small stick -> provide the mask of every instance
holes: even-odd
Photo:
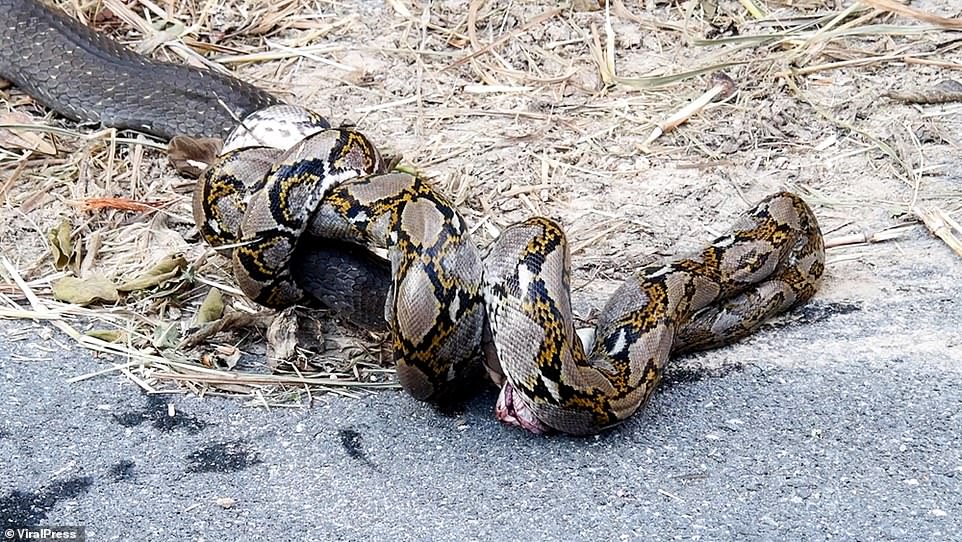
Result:
[[[723,72],[716,72],[711,78],[713,86],[699,97],[666,119],[656,127],[642,145],[644,149],[660,136],[673,130],[704,109],[707,105],[720,96],[724,99],[732,95],[736,88],[735,82]]]
[[[938,237],[943,241],[955,252],[962,257],[962,226],[941,209],[936,207],[926,208],[915,207],[912,212],[921,219],[930,232]]]
[[[828,249],[845,246],[871,244],[884,242],[900,238],[907,230],[917,227],[917,224],[903,224],[872,233],[866,232],[843,235],[825,239],[825,248]]]
[[[893,0],[861,0],[862,3],[878,10],[893,13],[910,18],[925,22],[942,28],[958,30],[962,30],[962,19],[954,18],[949,18],[931,14],[922,10],[905,5]]]
[[[916,89],[904,91],[894,91],[888,92],[884,95],[893,100],[905,103],[924,104],[938,104],[954,102],[962,102],[962,84],[957,80],[947,79],[942,81],[933,88],[925,89]]]

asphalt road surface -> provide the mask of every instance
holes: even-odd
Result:
[[[470,401],[461,411],[441,413],[398,392],[383,392],[362,400],[322,395],[313,408],[267,409],[247,407],[237,400],[176,395],[146,396],[121,376],[106,376],[69,386],[65,379],[106,366],[86,352],[70,349],[67,340],[36,341],[23,322],[0,324],[0,410],[0,525],[82,525],[92,540],[962,540],[962,264],[938,242],[919,242],[933,255],[923,261],[878,266],[883,286],[875,297],[848,298],[837,282],[811,305],[739,345],[679,361],[647,408],[619,429],[588,439],[534,437],[492,419],[493,392]]]

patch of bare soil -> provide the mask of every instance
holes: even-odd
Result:
[[[720,0],[623,2],[411,1],[229,0],[225,2],[108,0],[99,3],[60,2],[63,8],[132,47],[158,57],[223,68],[323,114],[334,123],[353,122],[383,148],[426,174],[457,203],[484,245],[506,225],[536,214],[561,220],[573,245],[575,309],[586,322],[623,278],[643,264],[697,248],[723,230],[748,206],[774,190],[796,190],[813,205],[830,243],[828,273],[818,300],[831,307],[865,304],[892,294],[877,270],[927,260],[929,251],[957,252],[962,216],[962,102],[946,79],[962,80],[961,8],[948,0],[931,0],[906,6],[890,0]],[[291,313],[272,324],[236,292],[223,260],[201,242],[190,217],[191,182],[167,166],[163,153],[142,136],[76,127],[49,115],[17,89],[6,89],[0,142],[0,248],[0,317],[47,320],[87,347],[117,355],[108,370],[120,370],[147,390],[177,382],[201,392],[249,392],[260,402],[309,396],[313,385],[344,392],[393,382],[377,337],[333,324],[322,312]],[[119,284],[146,274],[157,282],[84,307],[54,300],[53,286],[67,276]],[[241,327],[186,345],[211,286],[217,286]],[[719,71],[729,75],[736,87],[680,119],[675,115],[705,95]],[[322,372],[306,373],[300,363],[271,374],[264,369],[265,354],[312,361]],[[292,336],[291,317],[300,319],[301,341]]]

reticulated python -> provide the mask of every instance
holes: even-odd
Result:
[[[824,246],[815,216],[798,196],[783,192],[768,197],[746,213],[730,231],[693,256],[642,269],[620,287],[599,317],[595,343],[586,349],[575,333],[571,316],[567,242],[557,223],[537,217],[505,229],[482,257],[456,209],[421,177],[389,172],[374,146],[360,133],[347,128],[331,129],[325,120],[302,110],[285,108],[256,112],[279,99],[226,75],[146,59],[34,0],[0,0],[0,75],[66,117],[144,131],[167,139],[174,135],[220,136],[246,116],[250,124],[227,143],[225,154],[207,170],[195,189],[194,212],[200,232],[211,244],[232,251],[232,264],[240,287],[256,301],[273,307],[299,301],[305,290],[342,315],[360,324],[391,329],[401,384],[420,399],[438,399],[466,376],[483,348],[488,372],[502,387],[497,406],[498,419],[538,432],[554,429],[574,434],[593,433],[625,420],[641,406],[655,388],[670,354],[722,345],[752,332],[763,320],[812,297],[823,269]],[[362,250],[360,246],[387,248],[387,263]],[[262,138],[281,148],[263,147]]]
[[[561,227],[540,216],[506,228],[481,257],[459,212],[423,178],[404,173],[387,173],[376,149],[362,134],[347,128],[319,129],[285,151],[259,146],[230,151],[204,173],[195,190],[194,215],[201,232],[212,245],[233,247],[233,269],[243,292],[268,307],[295,303],[305,294],[298,281],[311,270],[290,271],[302,237],[387,249],[390,266],[385,309],[402,386],[417,399],[437,399],[468,373],[484,342],[485,366],[501,388],[496,410],[499,419],[539,433],[552,430],[588,435],[621,422],[642,406],[657,385],[670,354],[721,346],[749,334],[768,318],[812,297],[823,270],[824,248],[820,230],[811,209],[798,196],[785,192],[771,195],[750,210],[729,231],[696,255],[641,269],[615,292],[599,317],[593,346],[586,351],[574,329],[571,313],[568,246]],[[343,301],[336,311],[357,321],[359,309]]]

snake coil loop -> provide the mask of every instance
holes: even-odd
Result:
[[[441,397],[465,376],[483,348],[487,371],[501,387],[496,409],[498,419],[540,433],[555,430],[573,434],[590,434],[622,422],[644,404],[656,386],[671,354],[725,345],[754,331],[763,321],[814,296],[823,269],[824,245],[815,216],[802,199],[786,191],[771,195],[749,210],[729,231],[695,255],[641,269],[615,292],[598,319],[595,343],[586,350],[575,332],[571,311],[568,246],[561,226],[543,217],[532,218],[504,230],[482,257],[472,241],[466,223],[451,203],[422,178],[404,173],[386,173],[378,152],[363,135],[350,129],[314,126],[303,139],[284,136],[280,148],[232,146],[197,182],[193,211],[201,233],[211,245],[233,247],[233,271],[244,293],[266,306],[283,306],[301,300],[306,280],[314,289],[326,279],[313,273],[334,255],[312,256],[313,266],[290,271],[299,251],[316,252],[320,243],[387,249],[389,268],[376,290],[384,291],[384,321],[390,331],[401,384],[413,397],[427,400]],[[325,286],[328,300],[343,317],[362,321],[354,280],[342,288]],[[271,122],[275,133],[293,132],[283,119],[265,112],[243,130],[261,130],[256,123]],[[337,260],[343,269],[358,262]],[[367,273],[367,269],[346,273],[353,277]],[[307,112],[297,119],[314,118]]]

